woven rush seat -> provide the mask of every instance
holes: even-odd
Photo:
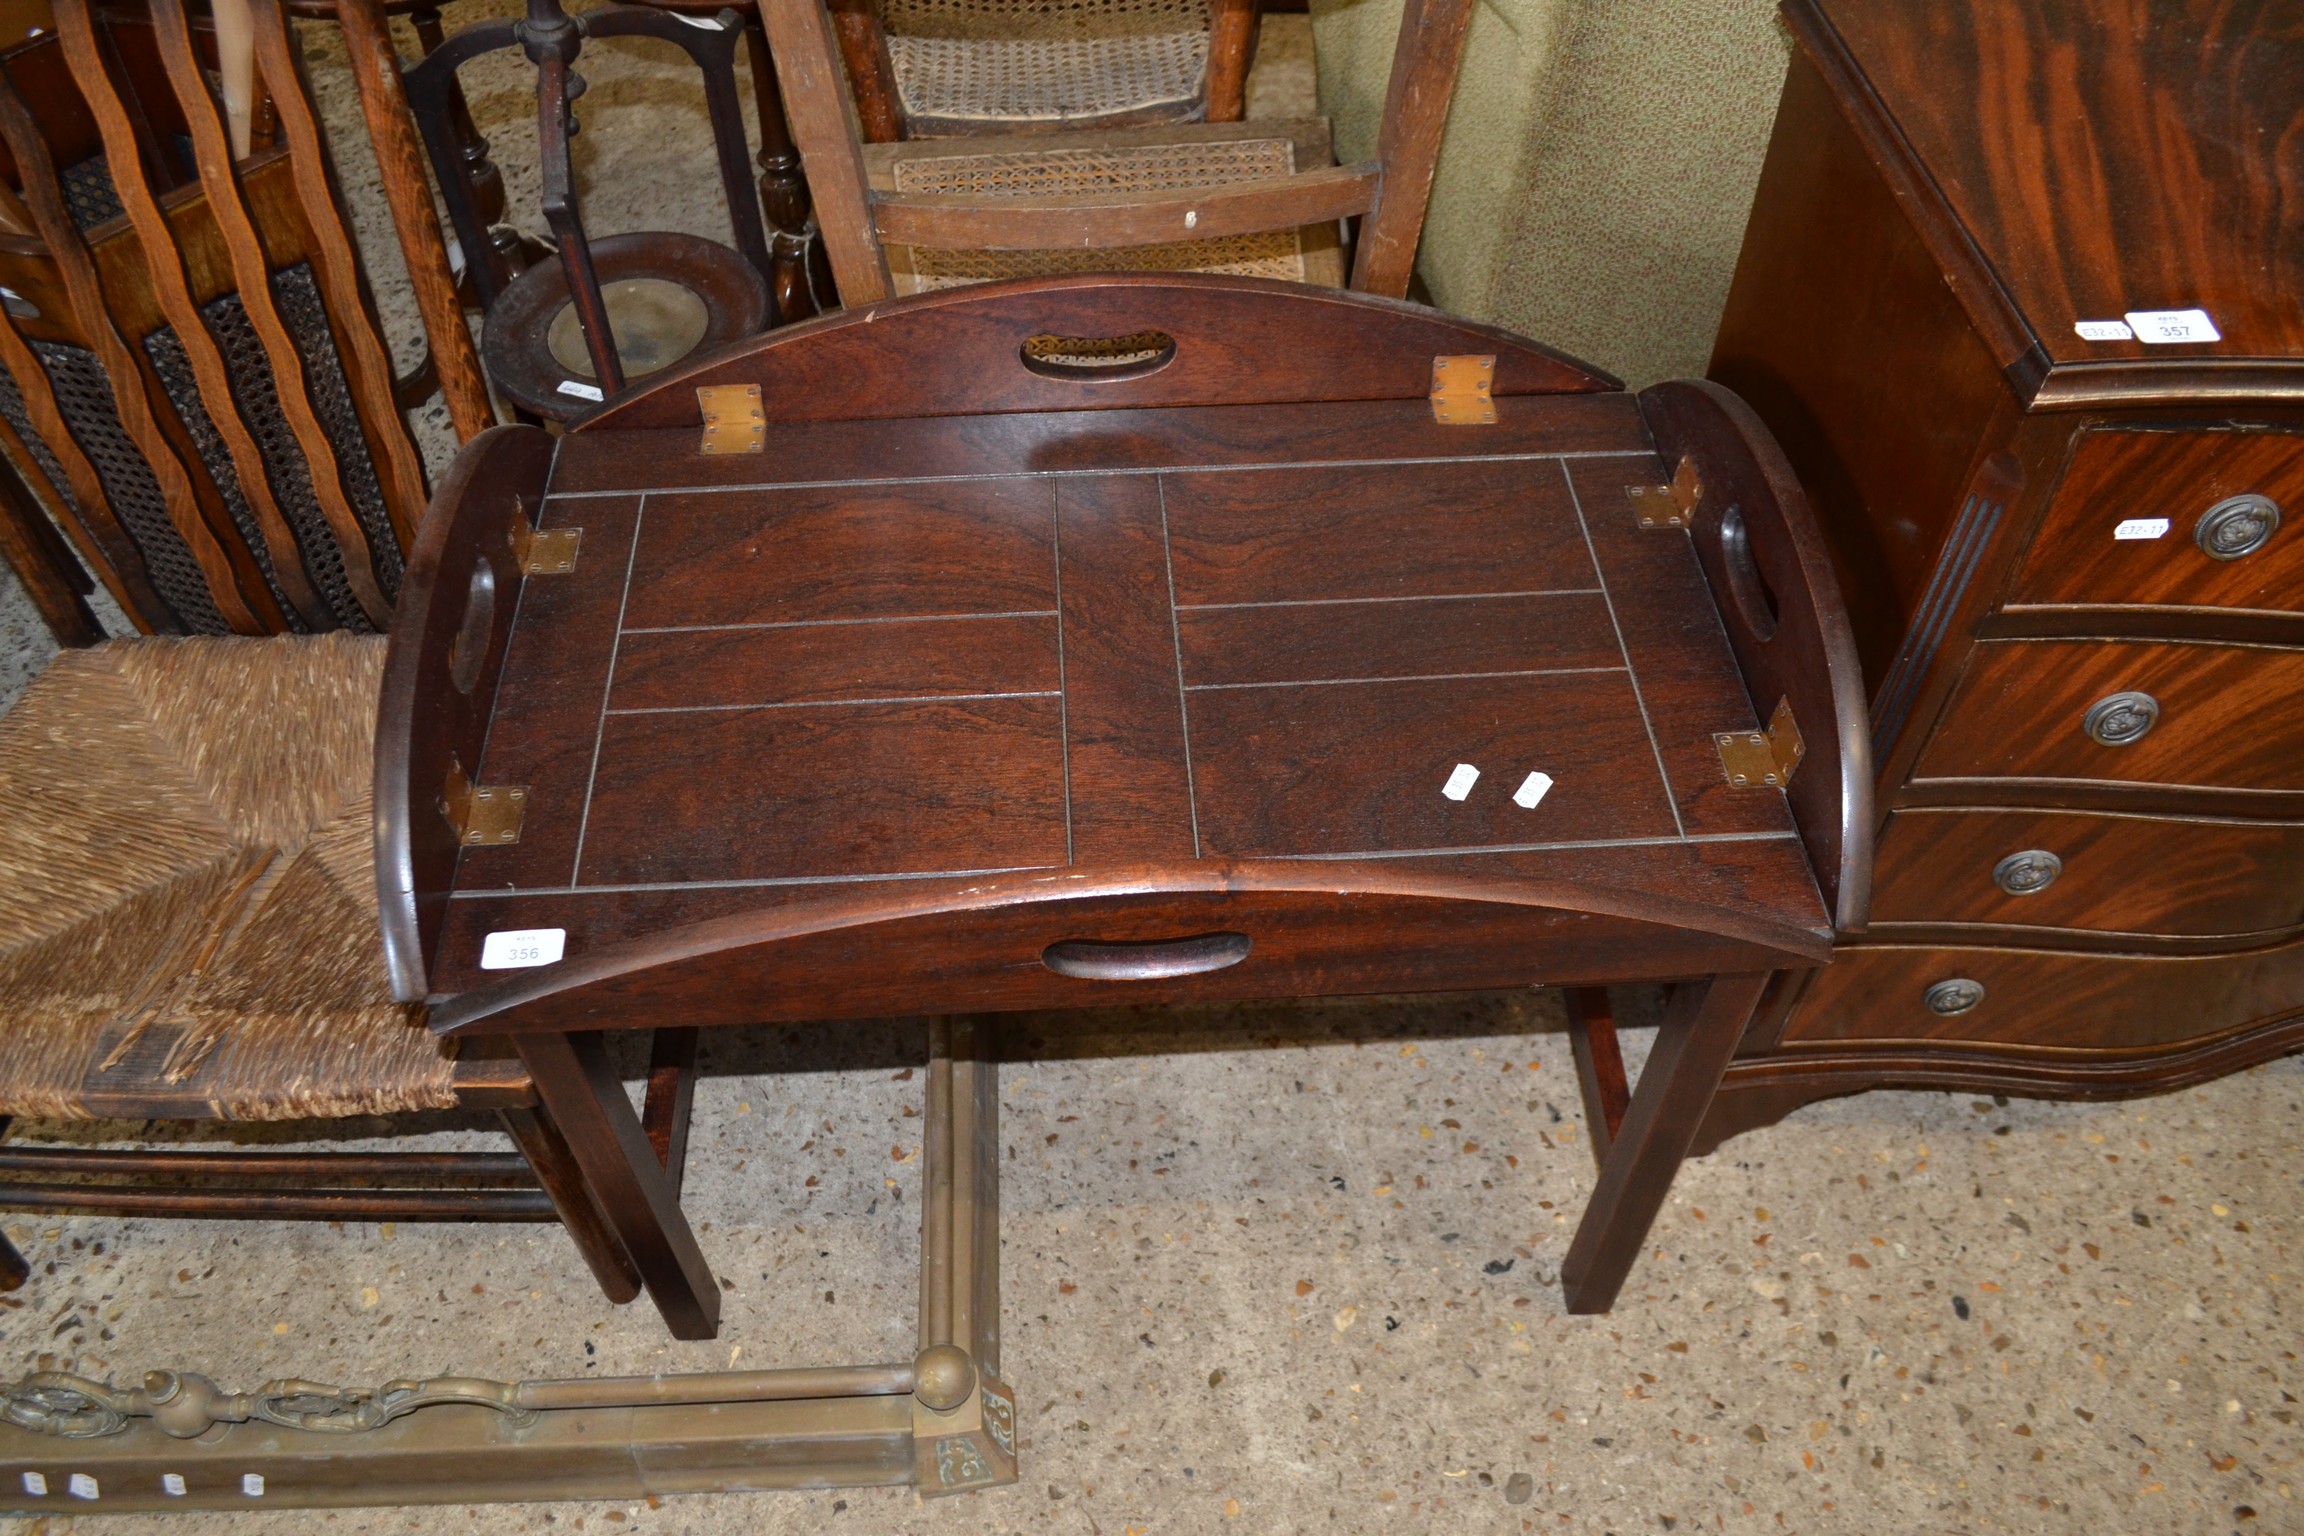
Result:
[[[1154,192],[1276,179],[1331,162],[1325,122],[1312,121],[1254,125],[1195,125],[1121,133],[1038,135],[989,148],[934,141],[865,146],[866,171],[875,188],[911,193],[1033,197]],[[1010,278],[1116,270],[1214,273],[1341,286],[1344,278],[1338,235],[1331,225],[1112,249],[1060,250],[937,249],[889,245],[890,274],[898,294],[907,294]]]
[[[925,135],[1185,120],[1203,115],[1210,37],[1208,0],[881,0],[879,8],[893,80],[913,133]]]
[[[391,1002],[378,933],[370,788],[374,726],[386,641],[337,633],[317,637],[129,639],[62,654],[0,721],[0,726],[0,1115],[61,1119],[131,1117],[265,1120],[381,1114],[454,1106],[454,1052],[422,1029],[422,1008]]]

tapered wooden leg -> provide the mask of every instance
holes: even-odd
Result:
[[[561,1131],[608,1223],[617,1233],[674,1336],[685,1339],[708,1339],[717,1334],[720,1294],[679,1203],[676,1185],[660,1162],[606,1054],[599,1033],[524,1034],[513,1037],[545,1111]]]
[[[1601,1169],[1600,1178],[1560,1271],[1569,1313],[1604,1313],[1612,1307],[1769,979],[1763,974],[1720,976],[1675,987],[1656,1041]]]
[[[650,1142],[677,1191],[683,1184],[700,1030],[689,1028],[660,1028],[653,1032],[649,1073],[643,1109],[643,1124]]]
[[[620,1305],[635,1299],[642,1287],[639,1272],[590,1195],[575,1157],[555,1126],[534,1108],[507,1108],[498,1112],[505,1128],[528,1161],[572,1239],[609,1300]]]
[[[1570,988],[1563,993],[1570,1024],[1571,1043],[1586,1113],[1587,1127],[1596,1162],[1603,1166],[1629,1105],[1627,1079],[1617,1039],[1609,996],[1605,988]]]

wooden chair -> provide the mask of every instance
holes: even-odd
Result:
[[[1244,116],[1245,84],[1257,37],[1258,0],[863,0],[835,0],[832,13],[864,137],[874,143],[938,136],[1123,128],[1192,121],[1233,122]]]
[[[138,628],[157,633],[267,633],[385,626],[426,486],[356,252],[333,197],[332,174],[277,5],[256,6],[263,95],[251,154],[236,162],[205,74],[204,34],[177,0],[132,11],[57,0],[54,31],[0,58],[0,283],[9,291],[0,336],[0,448]]]
[[[600,1218],[560,1134],[539,1114],[525,1070],[500,1053],[441,1051],[416,1009],[392,1002],[378,934],[370,783],[384,640],[338,633],[320,637],[128,639],[63,653],[0,721],[0,1016],[0,1120],[175,1119],[233,1123],[345,1119],[451,1109],[494,1111],[524,1156],[468,1153],[174,1152],[10,1143],[0,1147],[0,1209],[89,1209],[127,1214],[332,1219],[562,1220],[612,1300],[637,1295],[637,1271]],[[685,1098],[671,1082],[656,1092],[655,1133],[669,1151],[684,1131]],[[0,1243],[0,1286],[22,1284],[26,1263]]]
[[[1343,219],[1359,218],[1349,286],[1393,298],[1406,294],[1470,10],[1470,0],[1409,0],[1397,46],[1376,159],[1347,167],[1333,165],[1326,123],[1175,123],[1165,127],[1006,134],[994,141],[869,142],[875,131],[869,72],[861,73],[862,130],[851,117],[834,20],[820,0],[760,0],[794,131],[809,173],[820,227],[845,304],[996,278],[1105,270],[1201,271],[1341,284],[1345,268],[1339,232]]]

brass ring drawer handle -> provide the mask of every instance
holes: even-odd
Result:
[[[2034,894],[2044,890],[2061,875],[2063,867],[2060,857],[2050,851],[2035,849],[2012,854],[2000,860],[1993,870],[1994,883],[2006,894],[2016,896]]]
[[[2244,493],[2221,500],[2200,516],[2195,528],[2195,543],[2209,558],[2224,562],[2241,559],[2263,548],[2280,526],[2281,516],[2278,506],[2262,494]]]
[[[2124,691],[2104,697],[2089,708],[2082,722],[2084,732],[2099,745],[2114,747],[2131,744],[2143,738],[2156,725],[2160,712],[2159,702],[2150,694],[2139,691]]]
[[[1248,935],[1235,932],[1220,932],[1175,939],[1132,942],[1067,940],[1049,944],[1042,954],[1042,963],[1054,973],[1077,978],[1112,981],[1153,980],[1201,974],[1235,965],[1248,956],[1252,945]]]

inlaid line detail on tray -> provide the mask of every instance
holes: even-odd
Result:
[[[616,621],[616,628],[603,680],[600,710],[596,721],[594,742],[574,853],[571,863],[569,884],[572,889],[580,877],[583,854],[616,671],[617,658],[623,631],[623,620],[630,597],[632,578],[639,553],[648,497],[642,494],[636,507]]]
[[[999,480],[1090,478],[1129,475],[1245,473],[1311,469],[1362,469],[1484,463],[1529,463],[1592,459],[1653,459],[1654,449],[1586,450],[1549,453],[1470,454],[1358,459],[1320,459],[1273,463],[1138,465],[1059,469],[1020,468],[955,474],[876,477],[838,477],[738,484],[663,485],[637,489],[552,492],[554,498],[569,500],[614,496],[735,494],[848,487],[889,487]]]
[[[1295,608],[1466,601],[1542,597],[1601,595],[1599,587],[1577,587],[1465,593],[1447,593],[1307,599],[1279,599],[1220,603],[1177,604],[1179,612],[1252,609]]]
[[[1036,609],[933,614],[912,614],[744,623],[619,627],[619,634],[670,634],[720,632],[735,632],[870,625],[887,625],[1023,618],[1056,617],[1055,609]]]
[[[1066,861],[1069,866],[1075,859],[1069,712],[1062,613],[1063,598],[1061,537],[1062,509],[1060,496],[1051,496],[1050,537],[1055,626],[1055,639],[1059,709],[1059,740],[1066,836]]]
[[[489,900],[522,897],[580,895],[584,896],[701,890],[840,885],[944,879],[965,879],[1038,872],[1061,873],[1065,866],[1027,865],[981,868],[736,879],[711,879],[688,881],[584,884],[567,886],[494,888],[453,891],[451,900]]]
[[[1671,846],[1796,840],[1797,831],[1768,831],[1764,832],[1701,834],[1690,836],[1574,840],[1546,842],[1444,846],[1411,849],[1275,854],[1258,854],[1255,858],[1286,862],[1330,862],[1364,860],[1389,860],[1466,855],[1542,852],[1621,847]]]
[[[897,696],[698,705],[656,706],[608,709],[604,714],[612,716],[719,712],[723,713],[779,709],[839,708],[898,704],[963,702],[996,699],[1062,697],[1060,689],[1027,691],[983,692]]]
[[[1545,669],[1527,669],[1436,674],[1394,675],[1331,679],[1304,679],[1186,685],[1185,692],[1226,691],[1256,689],[1336,686],[1465,680],[1491,678],[1630,673],[1628,666]]]
[[[1178,705],[1182,730],[1182,755],[1186,778],[1188,807],[1190,811],[1194,858],[1203,856],[1191,746],[1189,690],[1186,686],[1182,636],[1177,604],[1173,551],[1169,525],[1164,478],[1155,478],[1160,512],[1164,572],[1167,586],[1178,690]]]
[[[1573,477],[1564,461],[1560,467],[1587,554],[1599,583],[1599,588],[1647,736],[1676,830],[1683,840],[1688,836],[1636,669],[1632,665],[1612,596],[1608,591],[1606,575],[1594,545]]]

